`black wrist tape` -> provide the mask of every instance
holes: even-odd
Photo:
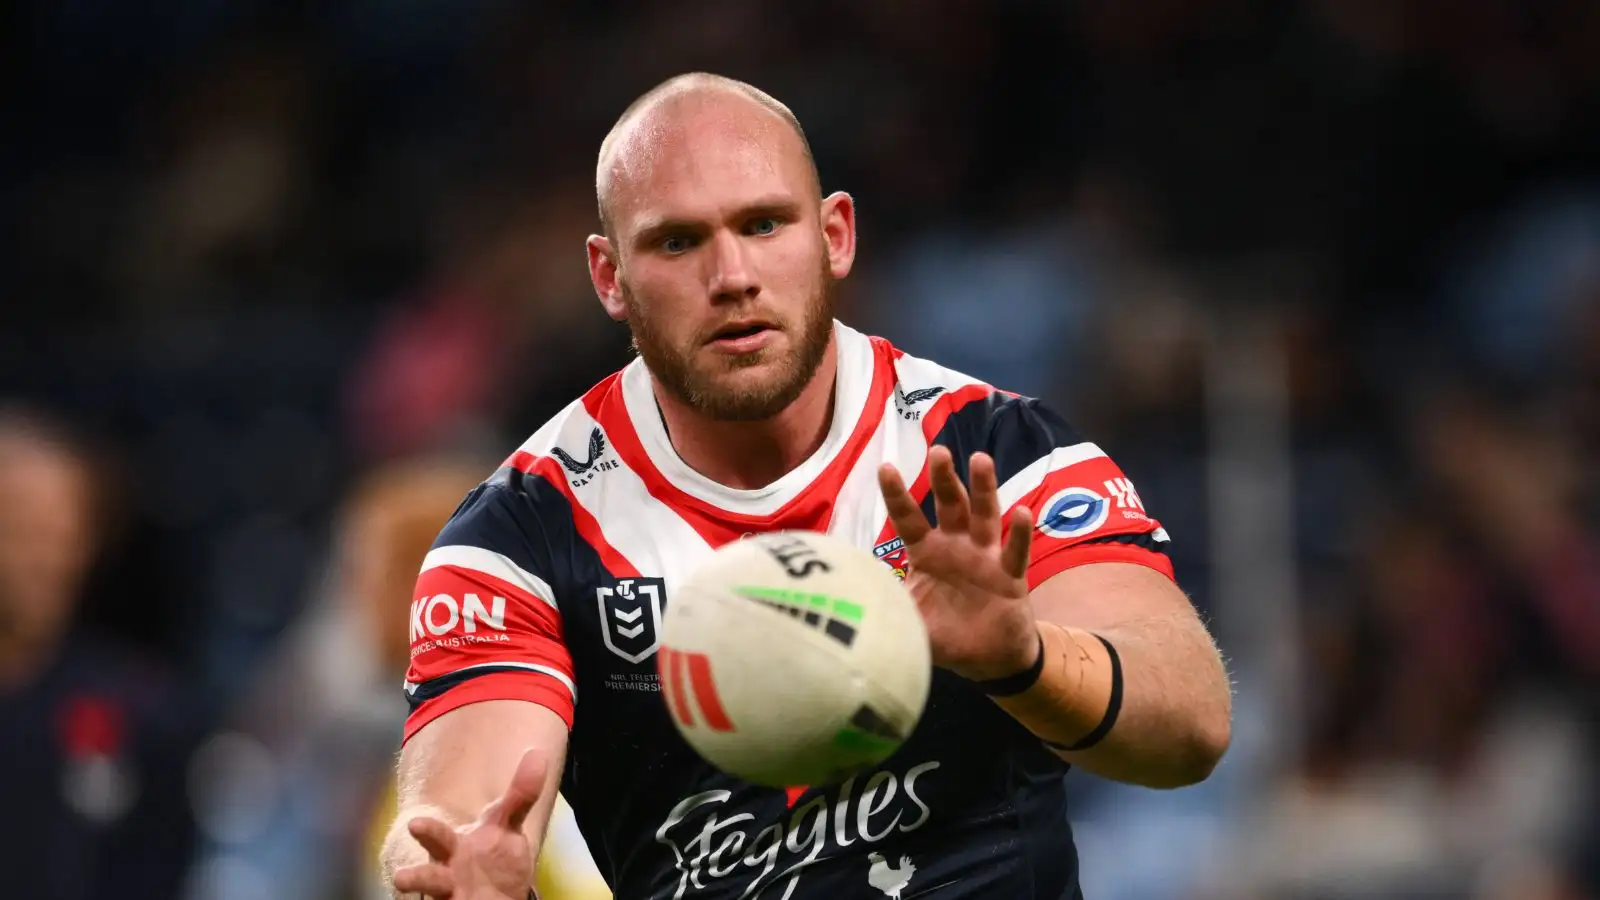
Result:
[[[1046,652],[1042,633],[1038,633],[1038,655],[1034,664],[1025,670],[1002,678],[975,682],[988,696],[997,697],[1010,696],[1022,693],[1032,687],[1039,679],[1044,669]]]
[[[1111,667],[1111,686],[1107,709],[1100,722],[1094,729],[1073,745],[1063,745],[1048,741],[1044,742],[1054,749],[1065,752],[1076,752],[1089,749],[1101,742],[1111,731],[1119,715],[1123,697],[1124,677],[1119,655],[1112,644],[1102,636],[1094,634],[1107,650]]]

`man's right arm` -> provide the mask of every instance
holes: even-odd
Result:
[[[431,816],[455,828],[475,820],[485,807],[502,794],[523,754],[530,748],[536,750],[549,769],[547,788],[524,823],[524,831],[533,850],[529,863],[536,860],[557,794],[556,786],[564,762],[568,733],[566,721],[543,705],[520,700],[491,700],[460,707],[442,715],[418,731],[402,748],[398,770],[398,815],[387,833],[382,856],[384,883],[391,886],[397,869],[428,862],[429,856],[407,830],[412,819]],[[527,879],[533,884],[531,867]]]
[[[558,792],[576,700],[575,676],[555,587],[562,529],[537,500],[540,484],[513,470],[504,469],[469,494],[442,529],[417,578],[410,611],[411,661],[404,684],[411,710],[406,720],[397,777],[397,816],[386,836],[382,858],[385,883],[392,886],[395,870],[428,861],[429,855],[407,829],[414,818],[433,818],[455,829],[475,821],[487,805],[505,794],[524,754],[532,748],[546,768],[543,789],[523,825],[535,858]]]

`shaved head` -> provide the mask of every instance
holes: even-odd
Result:
[[[727,422],[771,419],[784,411],[811,385],[831,346],[835,285],[849,270],[854,254],[854,202],[843,192],[822,198],[814,159],[799,123],[787,107],[750,84],[696,72],[666,81],[630,104],[603,142],[596,167],[596,194],[604,233],[586,240],[591,279],[609,316],[629,326],[635,347],[662,395],[707,419]]]
[[[813,195],[820,199],[820,181],[811,149],[800,122],[785,104],[751,84],[702,71],[675,76],[640,96],[627,107],[601,144],[596,171],[596,193],[603,233],[614,237],[617,194],[638,179],[672,145],[680,143],[685,122],[695,116],[721,117],[730,125],[762,130],[764,126],[785,131],[791,136],[810,176]]]

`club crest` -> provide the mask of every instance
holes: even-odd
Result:
[[[875,557],[890,567],[899,579],[904,580],[907,574],[909,562],[908,553],[901,538],[896,537],[888,541],[876,545],[873,550]]]

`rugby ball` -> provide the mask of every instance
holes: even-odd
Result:
[[[911,734],[925,707],[932,675],[927,631],[914,602],[895,572],[868,552],[836,537],[814,532],[784,531],[751,536],[719,548],[670,594],[663,617],[658,664],[662,697],[680,734],[705,761],[740,780],[771,787],[833,784],[888,759]]]

